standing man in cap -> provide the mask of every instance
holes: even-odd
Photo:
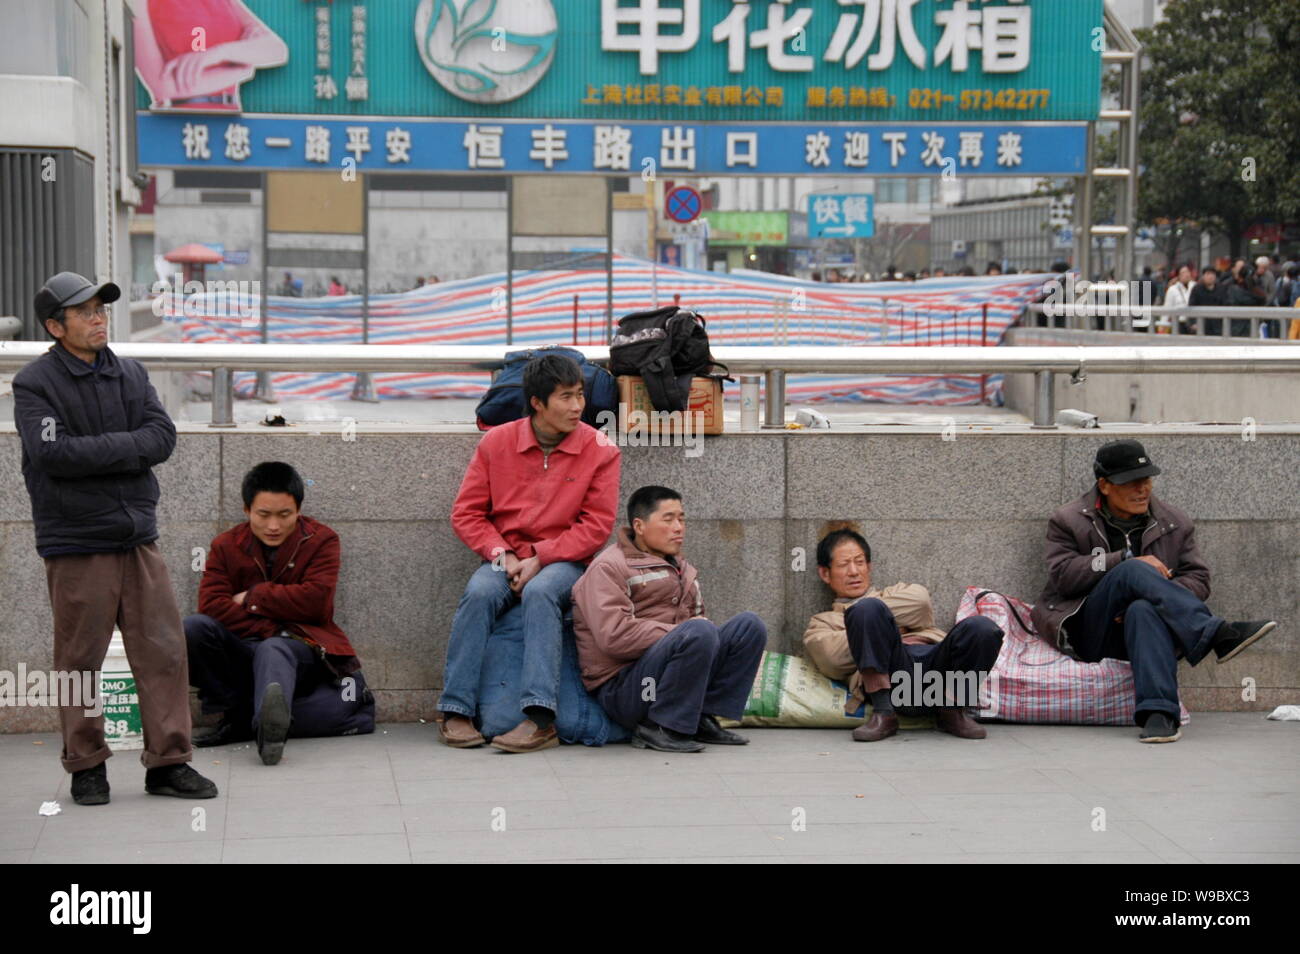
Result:
[[[1088,663],[1111,657],[1131,661],[1136,693],[1135,720],[1141,728],[1139,742],[1174,742],[1180,737],[1177,662],[1180,655],[1195,666],[1212,651],[1222,664],[1277,627],[1274,621],[1229,622],[1212,614],[1203,601],[1208,597],[1210,571],[1198,552],[1191,518],[1152,494],[1153,477],[1161,473],[1137,440],[1117,440],[1099,447],[1094,464],[1096,484],[1075,501],[1055,511],[1049,522],[1046,553],[1049,580],[1031,615],[1037,632],[1064,652]]]
[[[116,622],[120,627],[138,690],[145,746],[142,758],[147,793],[188,798],[216,797],[216,786],[189,767],[191,748],[186,644],[167,569],[158,549],[155,512],[160,490],[151,468],[169,458],[177,441],[174,425],[161,405],[141,363],[116,356],[108,346],[108,304],[121,297],[114,283],[96,284],[75,273],[62,272],[50,278],[35,297],[35,312],[56,344],[17,373],[13,381],[15,422],[22,441],[22,470],[31,500],[37,551],[44,560],[54,623],[54,667],[61,672],[94,672],[102,666]],[[72,775],[71,794],[78,804],[95,805],[109,802],[103,715],[89,716],[83,705],[61,705],[62,763]]]

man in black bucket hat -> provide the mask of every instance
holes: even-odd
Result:
[[[15,422],[22,444],[22,471],[31,501],[36,548],[44,561],[53,620],[54,669],[67,674],[99,671],[118,623],[138,693],[144,739],[145,788],[148,793],[186,798],[216,797],[216,786],[187,765],[192,759],[186,643],[167,568],[159,549],[156,512],[160,486],[151,469],[171,457],[177,432],[139,361],[117,357],[108,346],[107,304],[121,297],[115,283],[96,283],[70,271],[51,277],[35,297],[35,311],[55,345],[21,369],[12,380]],[[66,699],[59,699],[63,766],[71,775],[71,796],[78,805],[109,803],[110,793],[105,763],[112,753],[106,745],[103,712]]]
[[[1229,622],[1212,614],[1203,601],[1208,598],[1210,571],[1198,552],[1191,518],[1152,494],[1153,478],[1161,472],[1138,440],[1116,440],[1099,447],[1094,463],[1095,486],[1051,515],[1045,548],[1049,580],[1032,613],[1038,634],[1086,663],[1112,657],[1131,661],[1136,693],[1135,717],[1142,742],[1173,742],[1180,737],[1177,662],[1181,656],[1194,666],[1212,652],[1222,664],[1277,627],[1274,621]]]

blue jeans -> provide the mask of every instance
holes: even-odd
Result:
[[[1131,558],[1105,573],[1074,616],[1067,620],[1066,631],[1070,643],[1082,661],[1095,662],[1107,657],[1131,661],[1136,693],[1135,722],[1143,725],[1146,715],[1159,710],[1177,720],[1180,714],[1177,680],[1177,661],[1180,654],[1192,665],[1198,664],[1209,650],[1222,620],[1211,613],[1204,603],[1185,587],[1163,577],[1155,568]]]
[[[521,709],[537,705],[556,712],[562,650],[563,615],[571,607],[571,589],[585,570],[579,563],[562,562],[545,565],[524,587],[520,598],[510,590],[507,573],[486,561],[472,576],[461,599],[453,622],[444,674],[444,686],[438,707],[441,711],[475,718],[484,650],[499,616],[519,598],[523,606],[524,650],[521,684]]]
[[[691,619],[679,624],[646,650],[644,654],[596,689],[597,698],[610,717],[630,731],[644,720],[691,736],[697,732],[702,714],[738,720],[742,717],[767,639],[765,624],[755,613],[743,612],[719,626],[706,619]]]

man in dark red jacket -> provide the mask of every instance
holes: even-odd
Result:
[[[193,743],[200,748],[256,738],[263,763],[278,764],[290,730],[298,737],[344,735],[374,732],[374,701],[364,682],[357,656],[342,630],[332,620],[340,560],[339,536],[325,524],[300,514],[304,483],[292,466],[278,461],[259,464],[245,476],[241,491],[248,520],[218,536],[211,545],[199,591],[199,613],[184,619],[191,684],[199,689],[205,712],[225,711],[217,730]]]
[[[1210,572],[1196,545],[1193,521],[1180,510],[1152,495],[1152,479],[1161,472],[1137,440],[1116,440],[1099,447],[1094,462],[1096,484],[1075,501],[1058,509],[1049,520],[1046,554],[1049,581],[1031,613],[1037,633],[1064,651],[1087,663],[1112,658],[1131,661],[1136,696],[1135,717],[1141,742],[1164,743],[1180,739],[1177,670],[1179,656],[1195,666],[1212,652],[1220,663],[1230,660],[1276,627],[1275,621],[1230,622],[1212,614],[1204,602],[1210,593]]]

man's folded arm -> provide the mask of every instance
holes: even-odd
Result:
[[[139,472],[144,466],[133,432],[119,431],[96,435],[68,436],[63,422],[45,396],[34,389],[15,380],[13,386],[15,421],[24,447],[34,467],[54,477],[77,478],[98,474]]]
[[[305,570],[304,581],[295,584],[257,583],[248,590],[243,606],[252,614],[281,621],[321,625],[327,623],[332,616],[333,600],[339,573],[341,548],[338,536],[331,536],[313,556]]]
[[[213,547],[209,553],[199,587],[198,606],[199,613],[213,618],[238,636],[266,638],[274,634],[277,629],[271,621],[253,615],[232,599],[236,595],[229,572],[220,551]]]
[[[890,585],[881,591],[880,597],[890,610],[901,634],[934,628],[933,604],[927,588],[921,584],[900,582]]]
[[[153,386],[146,382],[146,391],[143,424],[130,433],[146,466],[154,466],[162,463],[169,459],[176,445],[177,437],[174,424],[159,400]]]

